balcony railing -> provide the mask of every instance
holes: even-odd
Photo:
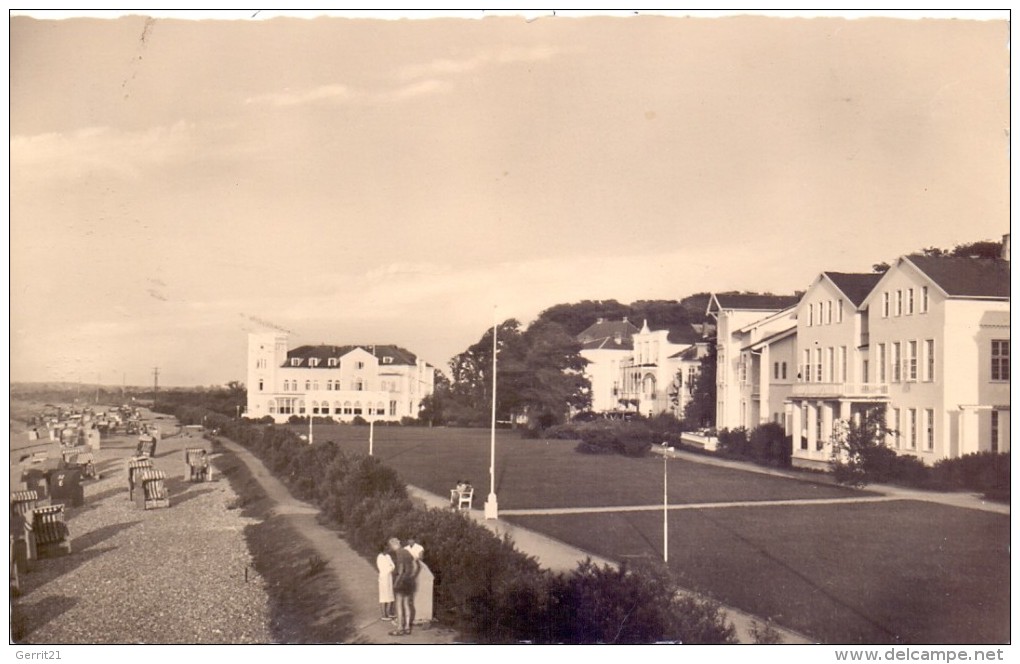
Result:
[[[812,383],[797,383],[793,385],[792,396],[797,397],[862,398],[888,397],[889,391],[889,385],[884,383]]]

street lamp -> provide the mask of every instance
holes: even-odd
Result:
[[[674,451],[674,447],[667,447],[663,449],[664,471],[664,496],[663,535],[663,540],[664,562],[668,562],[668,511],[669,507],[668,502],[668,455]]]
[[[494,306],[493,345],[492,372],[492,403],[490,437],[490,491],[484,509],[486,519],[498,519],[498,512],[497,497],[495,491],[495,442],[496,420],[496,367],[497,345],[497,319],[496,310]]]

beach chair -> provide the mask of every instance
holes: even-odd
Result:
[[[184,479],[191,482],[198,481],[212,481],[212,467],[209,462],[208,453],[204,448],[185,448],[184,455],[186,467]]]
[[[154,436],[145,434],[139,436],[139,441],[136,450],[136,456],[154,457],[155,455],[157,440]]]
[[[134,491],[137,484],[137,476],[144,470],[152,469],[152,464],[151,459],[147,458],[136,458],[128,461],[127,470],[127,478],[128,484],[129,500],[134,500]]]
[[[33,490],[11,491],[10,498],[10,535],[16,560],[21,572],[27,571],[27,561],[36,559],[36,550],[32,527],[34,513],[39,501],[38,492]]]
[[[165,484],[166,473],[160,470],[150,469],[143,469],[136,477],[137,484],[139,489],[135,500],[137,505],[144,510],[170,506],[169,495]]]
[[[32,527],[37,555],[41,558],[53,555],[70,554],[72,549],[69,530],[65,521],[63,503],[49,506],[38,507],[33,510],[33,520]]]
[[[457,510],[464,509],[470,510],[473,506],[473,499],[474,487],[468,487],[468,489],[458,492]]]

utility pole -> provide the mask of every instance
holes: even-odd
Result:
[[[158,386],[159,368],[155,366],[153,370],[154,382],[154,401],[156,395],[158,392]]]

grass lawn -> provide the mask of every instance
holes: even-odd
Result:
[[[496,445],[496,489],[501,509],[610,506],[661,504],[663,463],[660,456],[634,459],[616,455],[588,455],[575,452],[576,441],[521,439],[516,432],[498,431]],[[453,428],[375,427],[373,455],[398,472],[406,482],[445,497],[458,479],[469,479],[476,488],[476,506],[480,507],[489,491],[490,434],[487,430]],[[669,498],[672,503],[686,503],[851,497],[867,493],[841,487],[756,474],[676,459],[669,460]],[[368,426],[320,425],[314,427],[315,442],[335,441],[345,449],[368,453]],[[296,432],[307,433],[307,426],[291,426]]]
[[[686,577],[688,585],[753,614],[768,617],[826,643],[1007,643],[1010,639],[1009,516],[912,501],[882,503],[686,510],[671,512],[669,522],[669,564]],[[604,514],[507,517],[511,522],[552,536],[613,560],[624,560],[627,556],[662,555],[662,513],[633,512]]]

